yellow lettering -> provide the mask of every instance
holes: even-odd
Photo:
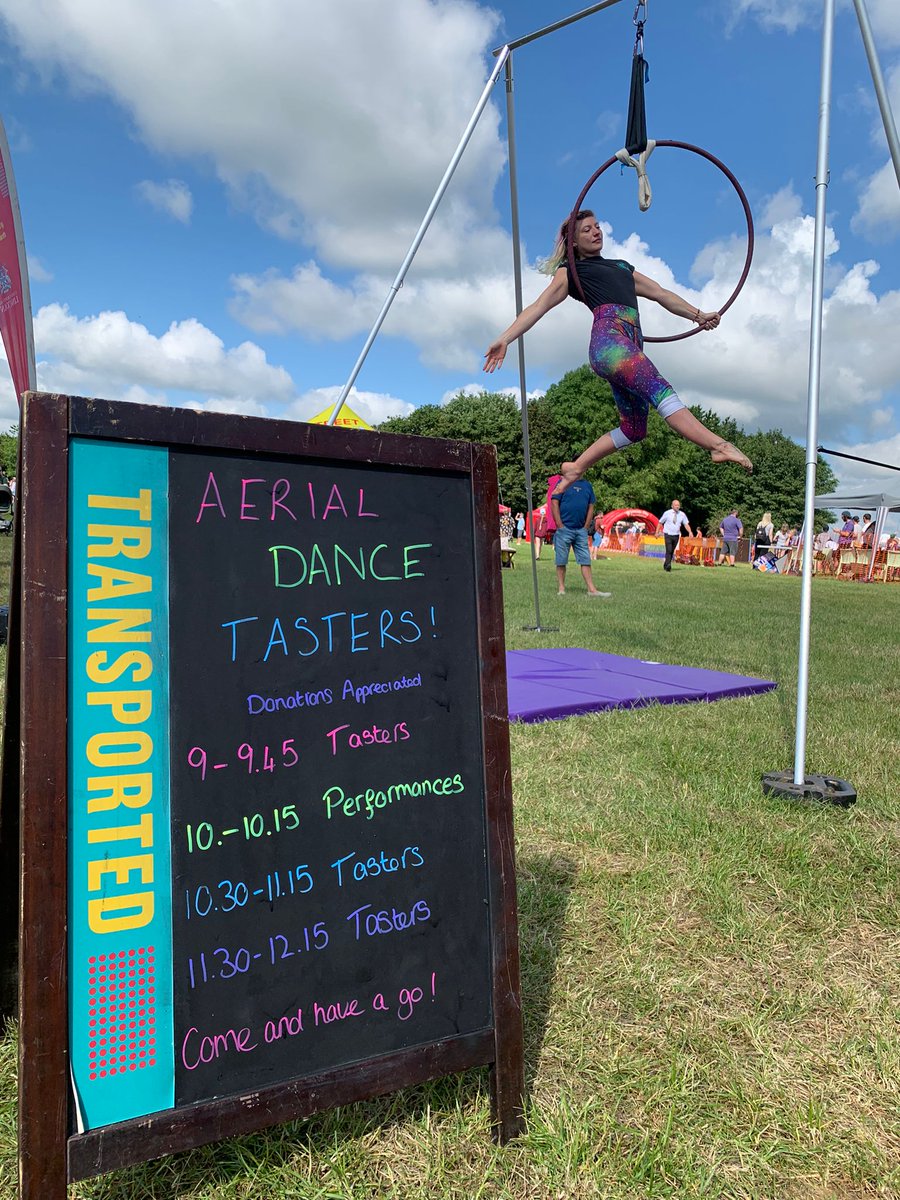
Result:
[[[152,534],[150,527],[92,524],[88,528],[88,537],[93,541],[88,547],[88,557],[114,557],[120,554],[127,558],[137,559],[146,557],[150,551]],[[105,544],[92,539],[106,539]]]
[[[88,676],[91,681],[98,684],[115,682],[131,667],[135,667],[132,682],[140,682],[147,680],[152,673],[153,665],[149,654],[143,651],[130,651],[120,654],[110,666],[106,667],[109,655],[107,650],[100,650],[92,653],[88,658],[86,666]]]
[[[88,495],[88,507],[123,511],[136,511],[141,519],[147,521],[151,520],[151,489],[141,489],[136,497],[117,497],[94,495]]]
[[[88,800],[87,809],[89,813],[112,810],[120,806],[133,809],[141,808],[148,804],[152,797],[152,772],[124,775],[88,777],[87,784],[89,792],[101,792],[104,793]]]
[[[96,899],[88,901],[88,921],[91,931],[97,934],[113,933],[140,928],[152,922],[154,911],[154,895],[152,891],[123,896]],[[113,915],[127,909],[137,910],[121,916]]]
[[[122,731],[103,734],[95,734],[88,741],[86,751],[88,761],[95,767],[117,767],[139,765],[149,759],[153,751],[153,740],[147,733],[136,731]]]
[[[127,596],[144,594],[151,591],[152,580],[149,575],[122,570],[97,563],[90,563],[87,567],[88,574],[99,578],[101,582],[98,586],[88,589],[87,598],[89,602],[95,602],[118,599]]]
[[[130,874],[134,871],[140,871],[141,883],[153,883],[153,854],[144,854],[88,862],[88,891],[101,891],[103,877],[109,874],[114,875],[116,884],[128,884]]]
[[[89,629],[88,634],[88,642],[106,641],[111,642],[125,641],[142,642],[151,642],[151,630],[139,631],[134,627],[149,623],[151,619],[151,609],[87,609],[87,617],[89,621],[109,620],[110,624]]]
[[[116,826],[103,829],[89,830],[88,835],[88,843],[98,843],[122,840],[137,839],[143,847],[151,846],[153,842],[153,824],[152,813],[147,813],[142,816],[138,824],[126,826]]]
[[[149,690],[131,691],[92,691],[87,693],[87,705],[92,706],[108,705],[115,720],[121,724],[138,724],[148,719],[152,709],[152,694]]]

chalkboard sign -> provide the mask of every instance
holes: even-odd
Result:
[[[495,460],[490,447],[31,394],[23,412],[22,665],[8,700],[21,708],[21,1061],[20,1150],[22,1196],[55,1200],[72,1180],[472,1066],[493,1065],[495,1126],[502,1140],[519,1131],[522,1067]]]

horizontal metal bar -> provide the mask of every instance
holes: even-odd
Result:
[[[511,51],[556,31],[579,20],[620,2],[622,0],[605,0],[599,3],[518,39],[506,43],[502,46],[498,47],[492,52],[495,57],[503,52],[506,47]]]

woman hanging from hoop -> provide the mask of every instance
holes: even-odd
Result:
[[[575,461],[563,463],[563,477],[556,490],[558,495],[601,459],[645,437],[650,404],[679,435],[709,451],[713,462],[734,462],[750,473],[753,463],[739,449],[704,426],[683,403],[642,350],[642,338],[636,297],[655,301],[673,314],[691,319],[706,331],[719,326],[719,312],[702,312],[623,261],[602,258],[603,233],[592,211],[580,210],[575,217],[575,264],[584,298],[594,317],[589,353],[589,365],[599,377],[609,382],[620,418],[620,425],[591,444]],[[561,226],[555,249],[541,269],[554,277],[538,299],[526,308],[486,352],[484,370],[491,373],[502,365],[509,343],[532,328],[547,312],[568,297],[578,298],[578,291],[569,276],[567,261],[568,218]]]

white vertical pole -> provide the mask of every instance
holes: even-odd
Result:
[[[872,538],[872,542],[866,576],[867,581],[871,581],[873,577],[876,559],[879,547],[881,536],[885,522],[888,509],[883,506],[879,506],[876,516]]]
[[[517,167],[515,137],[514,86],[512,71],[513,58],[511,53],[506,62],[506,86],[508,165],[511,205],[511,230],[512,234],[515,302],[517,316],[522,312],[523,303],[521,252],[517,180]],[[528,419],[524,335],[517,342],[524,467],[525,473],[526,505],[530,535],[529,545],[531,556],[535,621],[534,630],[541,631],[541,622],[536,560],[536,541],[533,517],[534,508]]]
[[[809,365],[804,523],[808,535],[804,540],[802,562],[801,621],[798,673],[797,708],[794,766],[794,786],[801,787],[805,781],[805,758],[807,727],[811,593],[813,554],[814,507],[817,459],[824,279],[827,187],[829,172],[828,168],[835,4],[834,0],[824,0],[824,11],[816,179],[816,198]]]

